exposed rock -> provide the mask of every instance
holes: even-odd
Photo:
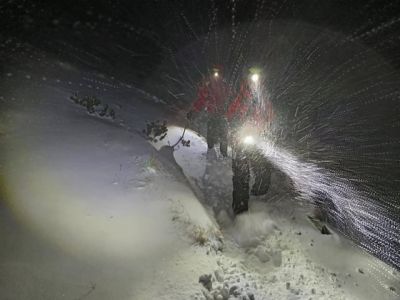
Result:
[[[212,275],[210,274],[204,274],[199,277],[199,283],[200,283],[209,291],[213,290],[212,289],[212,283],[211,279]]]
[[[240,294],[238,290],[238,286],[234,285],[230,287],[229,291],[229,295],[231,295],[238,296],[236,295]]]

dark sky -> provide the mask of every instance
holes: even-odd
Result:
[[[12,38],[55,55],[60,59],[70,60],[89,68],[99,68],[99,63],[91,59],[91,54],[103,60],[101,66],[105,64],[120,71],[135,81],[139,81],[147,77],[156,66],[161,62],[166,51],[174,51],[214,30],[231,26],[233,20],[236,24],[273,19],[282,19],[299,20],[343,33],[347,36],[356,36],[372,47],[377,46],[377,50],[395,65],[399,67],[399,59],[400,1],[353,1],[339,0],[271,1],[253,0],[207,1],[203,0],[181,1],[154,0],[138,1],[121,0],[113,1],[0,1],[0,23],[1,33],[0,37],[3,41]],[[1,52],[4,63],[9,63],[10,50],[3,46]],[[383,48],[380,44],[381,40],[387,40]],[[373,35],[366,34],[371,30],[377,30]],[[78,56],[74,52],[78,49],[82,50]]]

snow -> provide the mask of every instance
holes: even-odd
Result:
[[[4,166],[7,173],[7,184],[12,192],[13,206],[20,217],[61,246],[75,252],[80,250],[81,246],[90,256],[94,251],[118,256],[137,251],[145,253],[149,249],[139,249],[142,244],[154,249],[170,239],[168,220],[169,199],[174,199],[187,211],[196,213],[196,220],[205,226],[211,223],[204,220],[207,216],[189,188],[177,183],[168,173],[157,160],[157,155],[145,141],[137,135],[92,118],[63,118],[57,112],[30,118],[30,131],[25,131],[25,121],[29,117],[23,112],[14,117],[14,130],[19,133],[16,138],[10,137],[7,142],[6,160]],[[129,228],[140,228],[140,231],[130,231]]]
[[[374,258],[362,252],[348,241],[336,234],[322,236],[306,219],[307,209],[295,200],[290,181],[282,172],[274,170],[272,187],[266,196],[251,199],[249,212],[234,219],[231,212],[231,162],[216,150],[207,151],[206,139],[188,128],[184,136],[191,141],[190,147],[178,146],[173,152],[170,146],[176,143],[183,131],[183,123],[170,124],[167,137],[161,142],[152,144],[139,135],[147,120],[167,118],[168,113],[159,101],[125,85],[114,84],[102,76],[88,75],[87,79],[76,80],[78,71],[61,67],[61,73],[31,74],[31,80],[20,82],[27,75],[16,71],[6,84],[18,87],[13,94],[3,96],[8,106],[1,114],[1,140],[2,150],[0,173],[5,186],[1,214],[1,234],[4,246],[0,250],[0,294],[6,299],[241,299],[398,299],[399,274]],[[108,88],[98,96],[112,104],[116,112],[116,121],[88,115],[84,109],[68,99],[75,92],[72,87],[89,81]],[[199,280],[202,276],[211,280],[206,289]],[[82,85],[80,92],[91,94],[91,89]]]
[[[182,167],[184,173],[204,190],[206,197],[203,201],[206,205],[213,207],[224,236],[224,249],[217,257],[217,269],[208,271],[215,282],[223,281],[209,292],[203,290],[203,295],[197,294],[198,299],[217,299],[222,296],[221,290],[237,286],[241,296],[251,294],[258,299],[307,299],[315,297],[319,299],[397,299],[397,294],[391,292],[389,287],[398,285],[399,274],[374,258],[362,252],[352,244],[335,233],[327,236],[321,234],[306,221],[307,213],[291,192],[286,178],[276,170],[273,177],[273,184],[267,196],[263,199],[252,199],[249,212],[239,216],[234,221],[230,212],[231,173],[229,160],[224,159],[217,150],[207,151],[206,141],[193,131],[187,130],[184,138],[190,140],[194,149],[180,146],[174,153],[176,160]],[[154,146],[158,147],[174,144],[182,134],[184,128],[171,126],[165,139]],[[361,274],[358,266],[364,266],[369,272]]]
[[[144,119],[122,126],[109,120],[105,120],[87,115],[84,109],[73,104],[68,98],[73,94],[64,91],[62,87],[32,85],[19,87],[17,99],[12,105],[20,109],[10,108],[2,117],[7,123],[2,134],[3,153],[0,172],[4,176],[7,195],[6,201],[13,215],[8,222],[17,222],[45,241],[37,252],[42,252],[49,248],[57,248],[54,261],[38,268],[35,253],[30,253],[34,245],[28,244],[26,252],[28,262],[19,267],[22,258],[18,252],[13,254],[6,251],[8,258],[1,263],[1,275],[27,286],[27,290],[16,291],[14,284],[0,285],[1,294],[7,298],[25,299],[29,297],[44,299],[59,299],[58,291],[65,290],[66,295],[76,292],[75,283],[69,283],[62,270],[66,268],[78,272],[80,264],[64,265],[64,256],[95,263],[119,265],[126,262],[131,268],[132,273],[138,273],[147,263],[136,264],[141,260],[154,262],[194,243],[189,235],[190,228],[211,232],[218,231],[214,221],[210,218],[189,187],[177,180],[173,173],[161,163],[162,158],[145,139],[138,135],[139,128],[128,129],[136,123],[144,126]],[[56,285],[43,295],[35,285],[51,284],[54,279]],[[10,243],[21,244],[26,237],[22,235],[20,240],[16,237],[9,236]],[[93,296],[97,299],[110,299],[110,296],[98,294],[99,283]],[[177,213],[185,223],[171,222]],[[90,274],[96,280],[102,277],[84,270],[82,276]],[[32,271],[36,273],[37,280],[31,280]],[[20,95],[29,96],[29,101],[23,100]],[[55,272],[54,278],[47,276],[48,272]],[[106,288],[116,284],[106,283]],[[183,244],[183,235],[188,241]],[[117,291],[111,293],[118,296]]]

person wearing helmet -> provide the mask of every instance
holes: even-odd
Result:
[[[197,98],[193,104],[192,109],[188,112],[187,117],[189,120],[193,118],[194,113],[197,113],[203,110],[207,112],[208,119],[207,124],[207,141],[208,149],[212,149],[219,140],[221,153],[225,158],[227,155],[227,148],[228,144],[227,139],[227,123],[225,115],[229,96],[229,91],[228,86],[222,76],[222,68],[219,66],[215,66],[210,73],[199,85],[197,94]]]
[[[260,87],[260,70],[252,67],[241,84],[237,95],[229,106],[227,112],[227,117],[231,131],[231,135],[233,154],[232,160],[233,182],[232,207],[235,215],[242,213],[248,210],[248,203],[250,195],[258,196],[266,194],[269,188],[271,175],[271,165],[256,148],[257,139],[262,135],[264,131],[270,124],[273,114],[271,102],[262,95],[262,91]],[[252,170],[254,175],[254,183],[250,193],[250,170]]]

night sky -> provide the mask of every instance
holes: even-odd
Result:
[[[316,1],[245,1],[241,0],[235,1],[117,1],[1,1],[1,39],[15,38],[19,42],[26,43],[68,61],[82,64],[82,67],[101,69],[107,67],[128,79],[140,84],[153,73],[170,51],[174,53],[186,45],[203,38],[211,31],[232,27],[232,22],[236,25],[266,20],[290,20],[303,22],[341,33],[350,38],[355,38],[371,47],[382,55],[394,66],[399,67],[399,16],[400,4],[396,1]],[[0,55],[4,66],[10,63],[9,57],[13,55],[9,48],[2,47]],[[102,64],[91,58],[91,54],[102,59]]]

